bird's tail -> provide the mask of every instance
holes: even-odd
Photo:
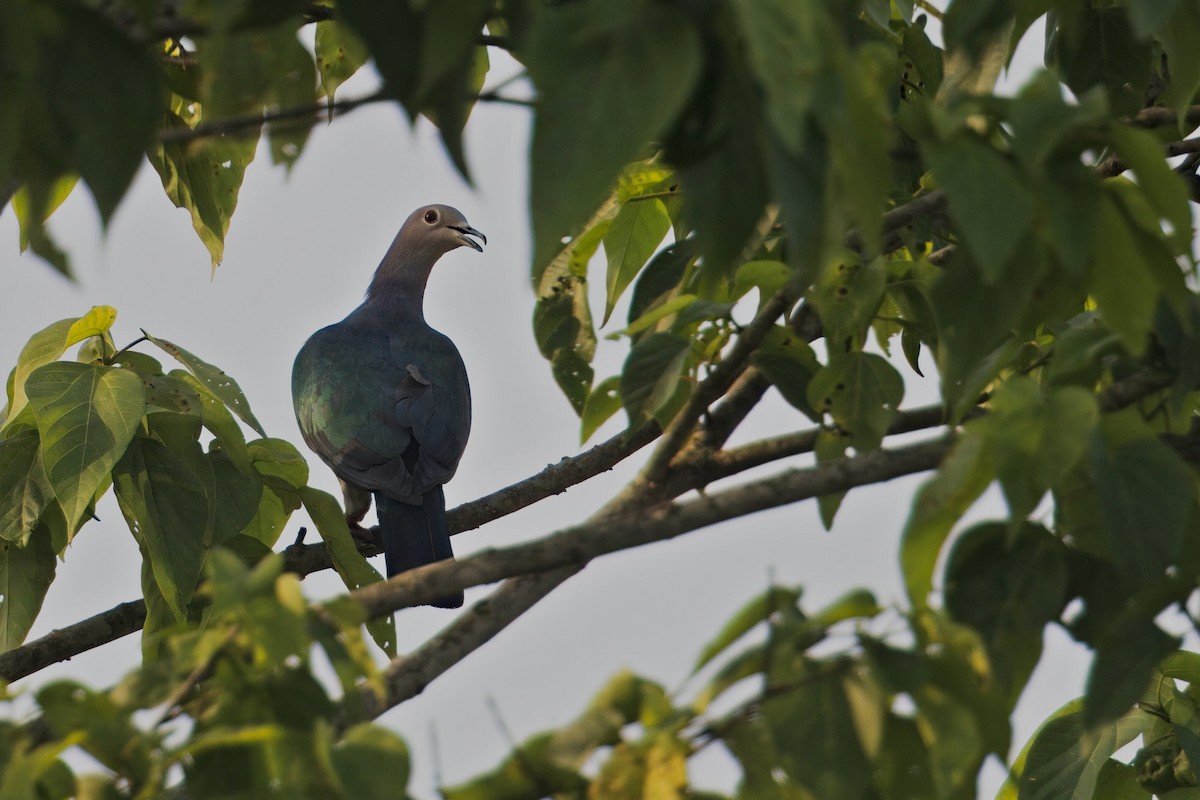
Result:
[[[375,497],[377,512],[383,536],[387,574],[391,577],[399,573],[441,560],[453,558],[445,511],[445,501],[442,487],[438,486],[425,494],[420,505],[405,503],[377,493]],[[445,608],[461,607],[464,601],[463,592],[438,598],[429,604]]]

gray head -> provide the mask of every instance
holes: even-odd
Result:
[[[472,237],[476,237],[486,243],[486,238],[482,233],[470,226],[461,212],[449,206],[436,204],[420,207],[406,219],[380,264],[368,289],[367,296],[369,300],[377,300],[389,305],[400,305],[419,315],[426,282],[434,265],[445,253],[464,245],[482,253],[482,246]]]
[[[404,247],[420,251],[433,259],[463,245],[482,252],[482,246],[470,236],[477,237],[486,243],[486,236],[470,226],[463,214],[455,208],[446,205],[434,204],[417,209],[406,220],[397,238],[397,243]]]

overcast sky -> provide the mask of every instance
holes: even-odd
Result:
[[[436,201],[456,206],[489,239],[483,255],[462,248],[446,256],[434,271],[426,298],[428,320],[458,343],[470,375],[476,409],[471,440],[446,499],[451,507],[519,480],[578,450],[578,420],[554,384],[531,335],[532,293],[527,275],[530,241],[526,188],[529,111],[509,105],[477,107],[465,135],[475,187],[459,179],[428,124],[413,129],[395,106],[368,106],[315,131],[291,175],[270,165],[265,146],[248,171],[226,245],[224,263],[210,279],[209,256],[193,232],[187,212],[171,206],[154,171],[146,164],[105,236],[82,185],[54,217],[50,229],[72,257],[78,282],[69,284],[31,254],[17,255],[17,226],[10,210],[0,214],[0,369],[7,373],[28,336],[57,319],[81,315],[93,304],[111,304],[120,311],[113,333],[119,347],[137,338],[139,327],[178,343],[237,378],[268,434],[302,444],[290,406],[290,373],[294,355],[311,331],[340,319],[360,302],[369,278],[400,224],[414,207]],[[923,476],[850,492],[830,533],[822,531],[814,502],[758,514],[667,542],[600,558],[415,699],[388,713],[380,720],[406,737],[414,755],[413,793],[432,798],[435,777],[454,784],[495,765],[511,747],[487,706],[491,697],[516,739],[570,721],[613,673],[626,667],[690,696],[684,681],[700,647],[730,614],[773,580],[805,587],[805,606],[813,609],[855,586],[871,587],[884,605],[904,605],[896,552],[911,497]],[[139,596],[138,552],[110,494],[68,551],[31,638]],[[583,519],[632,477],[638,458],[587,484],[453,540],[459,555],[530,539]],[[1016,749],[1047,713],[1081,692],[1087,655],[1051,627],[1046,654],[1017,716]],[[106,687],[134,665],[139,637],[130,636],[16,684],[26,689],[63,676]],[[772,391],[738,434],[739,441],[809,426]],[[454,612],[424,608],[403,611],[396,617],[401,650],[411,649],[452,619]],[[718,748],[708,748],[692,776],[697,786],[731,790],[736,774]],[[618,371],[625,346],[602,341],[597,378]],[[328,572],[303,582],[310,600],[341,591],[337,577]],[[908,382],[907,407],[932,401],[937,392],[901,366]],[[1003,506],[994,490],[972,512],[972,519],[1004,516]],[[311,484],[338,495],[333,475],[313,456]],[[366,74],[341,88],[339,97],[361,96],[372,88],[374,77]],[[1041,56],[1040,31],[1026,43],[1025,65]],[[993,794],[1001,773],[994,764],[985,774],[983,796]],[[282,548],[308,520],[297,514],[280,541]],[[617,433],[623,414],[592,441]],[[478,588],[467,593],[468,605],[491,590]],[[138,348],[167,362],[168,357],[143,344]],[[621,308],[609,328],[620,328]]]

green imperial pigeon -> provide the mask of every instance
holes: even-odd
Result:
[[[374,497],[383,539],[388,576],[453,556],[446,519],[443,484],[453,477],[467,442],[472,415],[467,373],[455,344],[425,322],[422,300],[431,270],[442,255],[463,245],[483,252],[473,236],[486,242],[486,236],[471,227],[459,210],[443,205],[429,205],[411,213],[377,268],[363,303],[340,322],[315,332],[301,349],[294,364],[292,386],[295,411],[304,440],[338,476],[344,495],[346,520],[353,527],[360,524]],[[438,598],[432,605],[454,608],[463,604],[463,593]]]

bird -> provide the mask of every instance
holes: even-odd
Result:
[[[373,499],[381,529],[388,577],[453,556],[446,518],[443,485],[453,477],[465,449],[471,425],[471,397],[465,365],[453,341],[427,324],[423,310],[425,289],[433,266],[444,254],[463,246],[482,252],[487,237],[469,225],[463,214],[450,206],[434,204],[418,208],[406,219],[374,273],[363,302],[340,322],[318,330],[305,342],[294,362],[292,378],[293,407],[304,441],[337,476],[343,493],[346,519],[352,530],[359,527]],[[464,603],[460,592],[434,599],[429,605],[455,609]]]

